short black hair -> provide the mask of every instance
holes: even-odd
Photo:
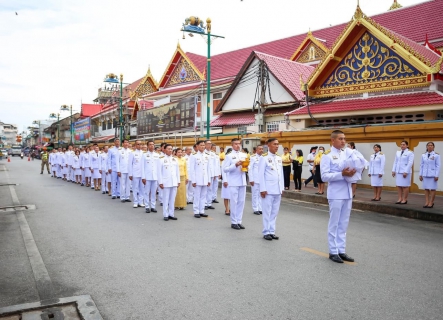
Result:
[[[231,143],[235,141],[240,141],[240,139],[238,138],[233,138],[232,140],[231,138]]]
[[[161,147],[163,150],[164,145],[168,144],[164,142],[163,141],[160,145],[160,149]]]
[[[299,156],[303,156],[303,151],[301,149],[297,149],[296,152],[297,154],[298,152]]]
[[[198,140],[200,141],[197,141],[196,146],[200,145],[201,144],[206,142],[202,140]]]
[[[403,140],[402,143],[404,142],[408,147],[408,142],[405,140]]]
[[[165,143],[166,144],[162,147],[165,149],[170,146],[173,147],[171,144]]]
[[[265,142],[268,144],[279,139],[275,138],[270,138]]]
[[[153,140],[149,140],[147,143],[148,146],[150,142],[151,143],[152,142],[155,146],[155,142]]]
[[[355,144],[356,143],[352,142],[347,143],[351,146],[351,149],[355,149],[356,147],[355,148]]]
[[[378,147],[380,150],[381,152],[381,146],[379,144],[375,144],[374,147]]]

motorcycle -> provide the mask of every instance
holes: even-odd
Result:
[[[22,151],[20,157],[21,155],[21,159],[23,159],[24,155],[24,153]]]

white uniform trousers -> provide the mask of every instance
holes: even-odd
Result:
[[[329,209],[330,217],[328,227],[328,233],[329,253],[332,254],[346,253],[345,249],[346,245],[346,232],[348,227],[352,205],[352,199],[344,200],[335,200],[329,199]]]
[[[144,186],[142,182],[142,178],[140,177],[133,177],[132,180],[132,191],[133,200],[134,204],[141,205],[143,202],[144,204]]]
[[[255,182],[253,186],[251,186],[252,200],[252,206],[253,212],[262,211],[262,199],[260,193],[260,186],[259,184]]]
[[[120,198],[121,200],[125,200],[129,199],[130,191],[130,185],[129,174],[127,173],[121,173],[120,182]]]
[[[281,195],[279,194],[277,195],[267,194],[265,198],[262,198],[263,212],[263,235],[271,234],[275,235],[276,223],[276,219],[278,214],[281,201]],[[258,209],[253,211],[259,211]]]
[[[62,177],[62,169],[60,165],[57,165],[57,177]]]
[[[111,173],[111,186],[112,196],[120,196],[120,176],[119,178],[117,172],[113,171]]]
[[[211,184],[212,194],[212,200],[216,200],[217,199],[217,195],[219,186],[219,178],[217,175],[212,182]]]
[[[71,180],[74,181],[75,181],[75,169],[71,166],[70,165],[71,176]]]
[[[206,201],[206,206],[212,206],[213,197],[212,196],[212,189],[214,181],[214,177],[213,176],[210,180],[211,184],[208,188],[207,186]]]
[[[158,192],[158,199],[161,204],[163,203],[163,188],[162,190],[159,186],[157,190]]]
[[[71,166],[68,166],[67,171],[67,181],[70,182],[71,180]]]
[[[165,187],[163,190],[163,217],[170,217],[168,216],[174,217],[174,205],[177,192],[177,187]]]
[[[187,202],[193,202],[194,194],[194,187],[192,186],[192,182],[193,181],[189,180],[186,187],[186,192]]]
[[[85,170],[81,170],[81,183],[84,184],[85,184],[86,180],[85,182]]]
[[[108,188],[107,181],[108,183],[107,179],[108,181],[108,175],[110,174],[106,174],[106,172],[102,170],[101,179],[102,179],[101,182],[101,191],[104,192],[109,191]]]
[[[194,187],[194,195],[193,208],[194,214],[197,214],[204,213],[204,208],[206,204],[206,200],[207,196],[208,186],[202,186],[196,185],[196,187]]]
[[[144,198],[145,208],[148,209],[155,209],[156,201],[157,184],[157,180],[146,180],[146,183],[144,187]]]
[[[230,210],[231,212],[230,216],[231,220],[231,224],[240,224],[242,223],[242,219],[245,201],[246,190],[246,186],[230,186],[228,185],[230,196]]]

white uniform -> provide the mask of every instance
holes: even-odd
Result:
[[[235,164],[240,160],[245,160],[247,156],[245,153],[238,151],[233,151],[228,155],[227,155],[224,161],[224,167],[223,169],[226,174],[226,180],[222,180],[228,182],[229,191],[230,195],[230,206],[231,212],[230,216],[231,220],[231,224],[242,224],[242,219],[245,201],[246,191],[246,173],[242,171],[242,166],[236,166]]]
[[[335,254],[346,253],[345,249],[346,245],[346,232],[348,227],[352,205],[352,184],[346,180],[342,174],[346,162],[353,150],[347,148],[342,150],[331,147],[331,150],[326,151],[322,157],[320,162],[321,176],[323,181],[328,183],[327,197],[329,202],[329,211],[330,215],[328,227],[329,254]]]
[[[194,193],[194,189],[192,186],[192,180],[188,178],[188,182],[186,186],[186,198],[188,203],[191,202],[193,202]],[[184,158],[186,159],[187,163],[187,174],[189,178],[190,176],[190,159],[192,155],[192,154],[190,155],[185,155]]]
[[[81,171],[81,183],[84,184],[85,184],[85,171],[83,169],[83,159],[86,152],[84,151],[83,150],[80,154],[79,158]]]
[[[109,194],[108,186],[108,182],[111,182],[110,175],[108,172],[108,153],[106,152],[101,152],[100,155],[100,164],[102,173],[101,174],[101,189],[102,193],[106,193],[107,191]]]
[[[142,182],[143,170],[144,165],[143,162],[143,151],[137,149],[130,153],[129,158],[129,177],[132,177],[132,184],[133,198],[134,206],[144,204],[144,186]]]
[[[250,157],[250,163],[248,169],[249,180],[250,182],[254,182],[254,184],[251,188],[252,204],[252,208],[254,213],[263,211],[262,210],[262,199],[260,195],[260,185],[259,181],[260,181],[258,168],[259,170],[259,161],[260,163],[261,156],[255,154]]]
[[[120,148],[117,153],[116,162],[117,172],[120,173],[120,200],[129,200],[130,191],[129,168],[129,156],[131,151],[127,148]]]
[[[82,168],[84,168],[84,174],[85,178],[89,178],[91,177],[90,164],[90,154],[86,152],[85,153],[82,158]]]
[[[441,165],[440,156],[439,154],[433,151],[430,153],[427,152],[422,155],[420,165],[420,174],[423,178],[423,189],[428,190],[437,190],[437,181],[435,181],[436,176],[438,178],[440,174],[440,169]]]
[[[177,159],[171,156],[166,155],[158,160],[158,183],[163,185],[163,214],[164,218],[170,217],[174,217],[174,204],[177,191],[178,184],[180,183],[180,176],[179,167]]]
[[[269,235],[267,234],[275,235],[276,223],[276,219],[278,214],[281,201],[281,196],[284,189],[284,184],[283,165],[282,158],[278,155],[270,153],[270,152],[261,156],[251,156],[251,161],[257,162],[255,158],[259,158],[258,163],[259,162],[256,174],[259,182],[259,192],[267,191],[267,194],[263,200],[263,235]]]
[[[100,159],[99,154],[94,151],[90,153],[90,163],[91,175],[92,179],[97,179],[101,178],[100,169],[101,171]]]
[[[108,162],[107,166],[108,170],[111,169],[111,189],[112,197],[119,197],[120,195],[120,177],[118,177],[117,170],[117,164],[118,152],[120,148],[114,146],[108,149]]]
[[[80,160],[79,156],[78,156],[74,154],[73,158],[72,156],[72,171],[74,172],[74,176],[81,176],[81,172],[82,170],[80,168]]]
[[[215,201],[217,197],[218,187],[219,176],[221,175],[220,166],[220,162],[219,157],[215,152],[211,151],[209,151],[210,161],[210,174],[212,175],[211,180],[211,185],[208,190],[207,197],[206,205],[211,207],[214,199]]]
[[[143,173],[142,179],[146,179],[146,183],[144,187],[145,192],[144,197],[145,209],[155,209],[156,201],[156,194],[158,183],[158,168],[160,156],[156,151],[152,152],[148,151],[143,154],[143,168],[142,175]]]
[[[193,208],[194,214],[204,214],[204,208],[206,203],[208,188],[208,183],[210,183],[209,162],[209,155],[205,151],[203,152],[198,151],[198,152],[192,155],[189,160],[189,171],[190,175],[189,178],[193,184],[195,183],[194,191]]]
[[[392,172],[396,172],[396,185],[399,187],[410,187],[411,183],[411,177],[412,169],[414,158],[414,153],[408,149],[403,150],[396,152],[395,160],[393,166]],[[407,173],[407,177],[403,177],[403,173]]]
[[[369,169],[368,174],[372,175],[371,176],[371,186],[376,187],[382,187],[383,185],[383,176],[381,177],[378,175],[384,175],[385,161],[385,156],[381,151],[370,156],[369,163]]]

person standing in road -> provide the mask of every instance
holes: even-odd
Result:
[[[129,141],[125,139],[123,142],[123,148],[118,150],[117,163],[117,174],[120,179],[120,198],[121,202],[130,202],[129,198],[130,194],[129,166],[129,157],[131,152],[128,147],[129,145]]]
[[[438,181],[440,173],[441,163],[440,159],[440,155],[434,151],[435,146],[433,142],[428,142],[426,147],[427,151],[421,156],[420,169],[420,174],[419,178],[423,183],[423,188],[425,191],[425,198],[426,202],[423,208],[433,208],[437,186]]]
[[[371,185],[374,190],[374,198],[370,201],[381,201],[381,193],[383,185],[383,179],[385,164],[385,155],[381,151],[381,147],[379,144],[375,144],[373,148],[374,150],[374,154],[370,156],[368,176],[371,178]]]
[[[192,186],[194,189],[193,210],[195,218],[208,217],[204,210],[205,210],[208,189],[211,183],[210,179],[209,166],[209,155],[206,154],[205,149],[205,141],[198,141],[196,144],[198,151],[190,157],[189,164],[190,179],[192,182]]]
[[[158,184],[158,171],[160,155],[155,151],[155,146],[154,141],[148,141],[148,151],[143,154],[143,171],[142,181],[144,184],[144,188],[145,192],[144,196],[145,212],[147,213],[154,212],[158,212],[155,208],[156,204],[156,195]]]
[[[177,220],[174,214],[174,204],[178,186],[180,185],[180,174],[179,167],[177,159],[172,156],[172,145],[166,143],[164,150],[165,155],[160,158],[158,170],[158,177],[159,187],[163,192],[163,216],[165,221],[172,220]]]
[[[235,137],[231,142],[233,150],[224,160],[224,171],[226,174],[226,180],[222,180],[228,183],[230,197],[231,215],[230,213],[231,223],[231,228],[236,230],[245,229],[245,228],[242,224],[242,219],[245,201],[246,191],[246,173],[242,169],[242,163],[246,160],[247,154],[240,152],[241,146],[241,140]]]
[[[392,177],[396,177],[396,183],[398,191],[398,199],[396,204],[407,204],[409,189],[411,185],[411,179],[412,169],[414,158],[414,153],[408,149],[408,141],[402,141],[400,146],[401,150],[396,152],[395,160],[393,165],[392,172]]]
[[[323,146],[320,146],[316,155],[314,159],[313,172],[314,170],[315,177],[318,187],[318,191],[316,194],[321,195],[325,194],[324,193],[325,184],[321,178],[321,171],[320,167],[321,159],[323,155],[325,150]]]
[[[50,155],[49,161],[51,168],[52,176],[50,177],[57,178],[57,158],[56,149],[53,149]]]
[[[214,173],[215,175],[212,182],[211,183],[212,203],[220,203],[217,199],[219,183],[219,181],[221,178],[221,173],[220,158],[218,154],[216,152],[216,145],[212,143],[211,151],[211,153],[214,157],[213,163],[214,161]]]
[[[211,150],[212,144],[211,140],[206,140],[205,143],[205,154],[208,156],[209,160],[208,169],[210,180],[211,185],[208,188],[206,195],[206,201],[205,210],[210,209],[215,209],[212,204],[213,203],[212,190],[213,184],[215,180],[216,174],[216,159],[217,155]]]
[[[301,179],[303,160],[303,154],[302,150],[298,149],[296,151],[296,156],[293,161],[293,167],[294,173],[293,175],[295,187],[295,191],[297,192],[301,192],[301,187],[302,183]]]
[[[85,149],[85,153],[83,156],[82,167],[84,172],[85,180],[85,185],[86,187],[90,187],[91,185],[91,173],[90,166],[91,168],[90,159],[90,147],[86,147]]]
[[[278,240],[279,238],[275,233],[276,225],[276,221],[281,201],[281,197],[284,189],[284,170],[282,158],[276,154],[280,144],[276,138],[271,138],[267,140],[268,149],[268,153],[264,154],[260,157],[258,169],[259,185],[263,208],[263,238],[266,240]]]
[[[128,167],[129,165],[129,179],[132,183],[133,208],[141,207],[144,206],[144,185],[142,181],[144,164],[143,159],[143,151],[141,150],[141,146],[142,142],[140,140],[136,140],[135,145],[135,150],[129,154]]]
[[[192,182],[190,178],[191,175],[190,174],[189,167],[190,169],[190,158],[192,155],[193,149],[190,147],[186,147],[185,149],[185,153],[184,158],[186,159],[187,163],[187,170],[188,182],[186,186],[186,196],[187,204],[193,204],[194,189],[192,185]]]
[[[317,182],[315,178],[314,170],[313,169],[316,152],[318,147],[316,145],[315,147],[311,147],[310,152],[310,153],[307,157],[307,162],[309,166],[309,170],[311,174],[311,176],[307,179],[306,179],[304,183],[304,187],[308,187],[307,186],[311,180],[313,180],[314,188],[316,188],[318,187]]]
[[[74,172],[74,176],[76,184],[81,184],[81,172],[82,170],[80,168],[80,152],[81,151],[77,150],[72,158],[72,169]]]
[[[248,169],[249,178],[249,182],[251,186],[252,208],[254,214],[258,215],[262,214],[262,199],[260,195],[259,171],[258,170],[260,158],[263,153],[263,146],[257,146],[255,154],[251,155],[250,159],[250,163]]]
[[[93,148],[93,152],[90,153],[90,163],[91,177],[95,192],[96,191],[100,191],[101,179],[101,172],[100,174],[101,168],[101,164],[98,145],[96,143]]]
[[[108,172],[108,166],[107,168],[108,160],[108,146],[104,146],[102,151],[100,154],[100,163],[101,171],[100,169],[101,177],[101,188],[102,194],[107,194],[110,196],[109,190],[111,189],[111,184],[110,175]]]
[[[290,184],[290,177],[291,171],[292,157],[289,151],[289,148],[285,147],[284,149],[284,153],[281,157],[283,161],[284,184],[284,188],[285,190],[289,190]]]
[[[230,215],[230,196],[229,191],[228,184],[226,180],[226,174],[223,169],[224,167],[224,160],[221,165],[222,181],[223,181],[221,191],[221,198],[223,199],[225,208],[225,215]],[[231,147],[226,151],[225,156],[229,155],[232,151]]]
[[[107,163],[108,172],[111,176],[111,189],[112,199],[120,198],[120,177],[118,176],[117,167],[117,159],[119,155],[120,145],[120,141],[116,138],[114,142],[114,146],[109,149],[108,154],[108,165]]]
[[[346,181],[345,177],[352,177],[357,171],[345,166],[346,161],[350,156],[353,150],[345,148],[346,144],[345,134],[339,130],[334,130],[331,135],[331,142],[332,146],[330,150],[326,151],[322,157],[320,164],[321,176],[323,181],[328,183],[328,187],[327,196],[329,204],[329,212],[330,216],[328,226],[329,259],[337,263],[343,263],[343,261],[353,262],[355,260],[346,254],[346,234],[349,222],[352,205],[352,189],[351,182]]]
[[[49,159],[49,156],[47,151],[46,149],[42,151],[41,156],[41,174],[43,174],[44,168],[46,166],[48,174],[50,174],[49,163],[48,164]]]
[[[187,203],[186,198],[186,186],[188,182],[188,177],[187,160],[182,156],[184,151],[180,148],[176,148],[176,159],[178,163],[179,167],[180,175],[180,184],[178,188],[177,189],[177,194],[175,200],[174,207],[180,209],[178,210],[183,210]]]

